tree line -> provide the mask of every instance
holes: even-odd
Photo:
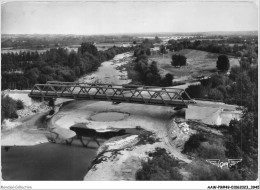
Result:
[[[2,64],[1,70],[2,72],[2,90],[7,89],[30,89],[34,84],[38,83],[43,84],[48,81],[53,80],[69,82],[73,82],[78,78],[88,73],[96,70],[100,66],[102,62],[112,59],[116,54],[118,54],[134,50],[134,47],[112,47],[107,50],[103,51],[98,51],[93,43],[82,43],[77,52],[73,51],[69,52],[66,48],[55,48],[40,54],[33,52],[28,52],[13,53],[1,54]]]
[[[242,57],[240,56],[249,57],[256,59],[257,57],[258,51],[258,47],[256,42],[254,41],[251,43],[247,42],[246,44],[244,41],[239,44],[235,43],[232,47],[226,42],[224,43],[220,41],[216,40],[196,40],[192,42],[192,41],[185,39],[187,40],[177,40],[179,41],[173,40],[169,40],[167,46],[165,47],[171,51],[179,51],[183,49],[192,49],[205,51],[213,53],[224,54],[232,55]]]
[[[138,41],[140,40],[136,37],[125,35],[110,36],[98,35],[93,36],[75,35],[51,35],[45,34],[41,35],[37,34],[39,35],[2,35],[1,46],[2,48],[6,48],[11,47],[16,49],[19,48],[29,48],[38,49],[47,48],[60,47],[76,45],[80,44],[83,42],[110,43],[117,43],[132,42],[133,40]]]

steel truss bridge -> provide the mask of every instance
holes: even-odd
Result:
[[[50,99],[63,98],[81,100],[89,100],[106,101],[110,101],[114,103],[119,103],[123,102],[127,103],[146,104],[162,106],[178,107],[183,108],[188,107],[188,103],[189,104],[194,102],[187,93],[184,89],[162,87],[150,86],[126,85],[101,84],[91,83],[65,82],[53,81],[49,81],[45,84],[35,84],[30,93],[29,92],[29,97],[33,98]],[[184,100],[182,94],[186,94],[185,98]]]

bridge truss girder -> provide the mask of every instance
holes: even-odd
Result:
[[[81,100],[98,100],[103,101],[122,102],[131,103],[148,104],[165,106],[180,107],[187,107],[190,99],[187,93],[183,89],[171,88],[166,88],[150,86],[141,86],[131,85],[131,87],[126,85],[99,84],[91,83],[76,83],[66,82],[50,81],[45,84],[35,84],[30,93],[29,96],[33,98],[65,98]],[[188,98],[188,100],[184,100],[182,96],[184,92]]]

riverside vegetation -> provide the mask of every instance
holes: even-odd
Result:
[[[160,154],[160,157],[154,156],[142,164],[142,168],[137,172],[136,179],[139,180],[182,180],[183,175],[180,175],[180,168],[188,172],[187,180],[256,180],[258,171],[258,94],[258,76],[257,55],[256,51],[250,49],[244,51],[244,55],[241,57],[240,66],[232,67],[229,75],[225,74],[229,66],[227,57],[223,55],[219,58],[216,67],[223,71],[212,75],[207,79],[200,80],[200,84],[196,85],[190,85],[186,90],[192,98],[200,98],[218,100],[223,101],[227,103],[239,105],[243,111],[243,116],[241,120],[232,120],[228,126],[222,126],[224,137],[220,137],[212,134],[199,131],[186,142],[183,153],[188,155],[192,158],[193,162],[180,167],[175,161],[175,159],[166,154]],[[235,167],[225,169],[221,169],[206,162],[205,159],[217,159],[226,160],[232,158],[237,159],[241,158],[242,162]],[[220,53],[230,53],[230,51],[219,50]],[[176,44],[184,44],[187,42],[183,41]],[[233,51],[234,55],[238,53]],[[193,44],[199,43],[195,41]],[[177,43],[174,40],[173,44]],[[201,44],[206,44],[206,41]],[[210,52],[216,52],[212,50]]]
[[[5,119],[13,119],[18,118],[17,110],[20,110],[24,108],[24,103],[20,100],[15,100],[8,96],[4,96],[2,93],[1,98],[1,124],[4,120]]]
[[[64,48],[51,49],[42,54],[38,54],[38,52],[26,52],[1,54],[2,60],[1,59],[2,82],[1,80],[2,90],[9,89],[30,89],[35,83],[45,83],[50,80],[56,80],[60,81],[73,82],[79,77],[97,69],[101,64],[104,61],[112,59],[115,55],[133,50],[134,47],[112,47],[105,51],[98,51],[93,43],[82,43],[77,52],[73,51],[69,52]],[[1,123],[5,119],[13,119],[18,118],[16,111],[23,108],[23,102],[14,100],[8,96],[2,94],[1,115]]]
[[[30,89],[34,84],[38,83],[43,84],[49,81],[53,80],[71,82],[75,81],[78,78],[92,71],[94,71],[100,66],[102,62],[112,59],[115,55],[126,52],[133,51],[135,47],[112,47],[107,50],[103,51],[98,51],[96,47],[93,43],[82,43],[77,52],[73,51],[69,52],[64,48],[55,48],[40,54],[33,52],[22,52],[14,54],[14,53],[1,54],[2,60],[2,65],[1,69],[2,73],[2,90],[7,89]]]

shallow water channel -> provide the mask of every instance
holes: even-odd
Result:
[[[90,117],[92,118],[89,119],[96,121],[101,121],[105,122],[114,121],[118,121],[123,119],[127,117],[129,114],[117,112],[103,112],[96,114]]]
[[[3,180],[14,181],[35,181],[39,180],[62,181],[79,181],[83,179],[96,155],[96,152],[98,148],[97,142],[90,137],[93,133],[91,129],[82,130],[80,127],[79,133],[80,133],[85,144],[89,139],[90,141],[87,147],[83,147],[79,139],[75,138],[70,146],[64,142],[58,143],[45,143],[33,146],[25,146],[1,147],[2,175]],[[131,129],[129,128],[117,133],[115,132],[107,132],[101,133],[93,132],[100,145],[110,138],[115,136],[119,136],[127,134],[138,134],[143,131],[139,129]]]

